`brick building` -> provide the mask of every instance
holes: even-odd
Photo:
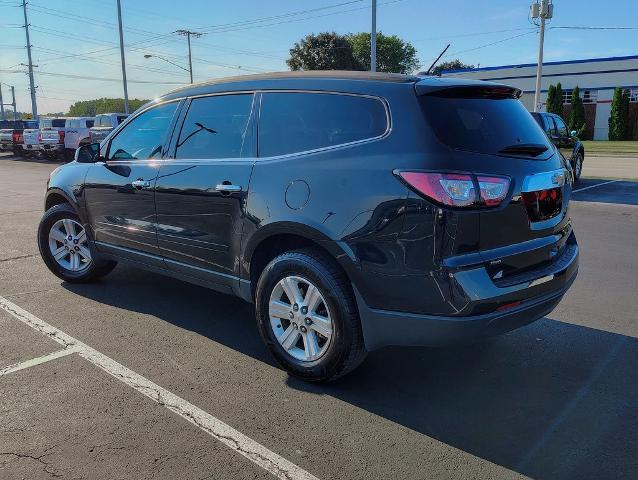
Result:
[[[549,85],[560,82],[563,90],[564,118],[568,117],[570,106],[572,89],[578,85],[584,104],[589,138],[608,140],[608,122],[613,94],[615,87],[623,87],[630,92],[630,106],[629,117],[630,125],[634,125],[638,111],[638,55],[632,56],[599,58],[551,62],[543,63],[543,75],[541,85],[541,99],[544,106]],[[533,110],[536,68],[535,64],[509,65],[445,71],[441,75],[493,81],[519,87],[523,92],[521,100],[529,110]]]

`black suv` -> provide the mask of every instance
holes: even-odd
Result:
[[[585,153],[583,145],[577,136],[577,131],[569,131],[563,119],[559,116],[555,114],[540,112],[532,112],[532,115],[538,123],[545,131],[549,138],[554,144],[569,163],[574,181],[577,181],[581,175]]]
[[[232,78],[178,89],[146,105],[115,129],[102,143],[80,147],[73,162],[59,168],[50,176],[38,236],[41,255],[52,272],[68,282],[84,282],[107,274],[121,261],[238,296],[254,304],[261,336],[277,361],[293,374],[313,382],[333,379],[355,368],[369,351],[388,345],[441,345],[469,341],[518,328],[552,312],[576,277],[579,253],[568,210],[571,186],[560,155],[518,100],[521,91],[503,85],[461,80],[355,72],[298,72]]]

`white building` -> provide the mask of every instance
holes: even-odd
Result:
[[[545,106],[548,85],[561,83],[566,117],[571,99],[571,91],[575,86],[579,86],[583,100],[590,138],[593,134],[594,140],[608,140],[608,122],[613,94],[615,87],[622,87],[630,91],[630,112],[629,117],[630,125],[634,124],[638,107],[638,55],[634,56],[615,57],[549,62],[543,64],[541,91],[541,100]],[[533,110],[536,69],[536,63],[532,64],[509,65],[459,70],[442,71],[442,76],[450,76],[493,81],[517,87],[523,91],[522,101],[529,110]]]

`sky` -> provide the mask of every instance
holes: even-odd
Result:
[[[171,32],[182,28],[206,33],[201,37],[192,39],[194,81],[248,73],[288,70],[285,61],[293,44],[309,33],[332,31],[343,34],[370,30],[370,0],[121,0],[129,94],[130,98],[152,98],[188,82],[188,73],[158,56],[186,68],[188,64],[186,38]],[[123,97],[122,89],[116,0],[29,0],[27,4],[39,113],[67,111],[73,101],[105,97]],[[452,44],[443,60],[459,59],[468,64],[487,66],[536,62],[538,39],[537,29],[528,20],[529,0],[378,0],[377,29],[385,34],[396,34],[416,47],[421,64],[425,69],[447,44]],[[609,0],[596,6],[588,0],[554,0],[554,14],[545,36],[545,61],[638,54],[638,19],[635,14],[635,0]],[[11,99],[8,85],[15,85],[18,111],[30,111],[29,81],[22,64],[27,62],[23,12],[20,0],[0,0],[0,75],[5,103]],[[630,30],[565,29],[555,27],[624,27]],[[145,54],[156,55],[147,60]]]

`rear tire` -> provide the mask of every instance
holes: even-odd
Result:
[[[81,219],[70,205],[65,203],[57,205],[46,211],[40,222],[38,229],[38,245],[40,253],[49,270],[61,279],[71,283],[80,283],[89,282],[111,273],[117,262],[100,259],[99,255],[94,248],[88,230],[83,227]],[[67,234],[73,238],[68,239]]]
[[[256,287],[256,315],[260,333],[269,350],[279,364],[291,374],[303,380],[314,382],[327,382],[349,373],[363,361],[366,355],[361,326],[354,297],[350,283],[331,257],[320,250],[310,248],[297,251],[283,253],[272,260],[262,272]],[[297,302],[288,298],[291,290],[297,297]],[[286,341],[294,336],[295,343]]]
[[[578,152],[574,160],[574,182],[578,181],[582,173],[583,160],[583,156],[581,152]]]

